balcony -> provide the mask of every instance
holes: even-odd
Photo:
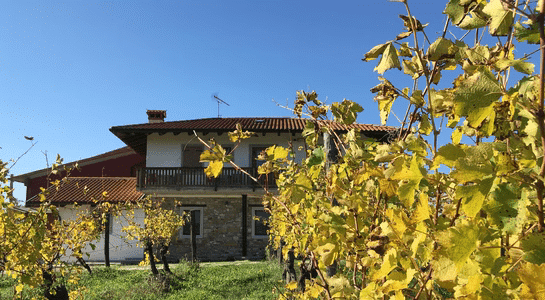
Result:
[[[254,182],[249,176],[233,168],[223,168],[221,174],[216,178],[208,178],[204,171],[205,167],[146,167],[137,170],[137,187],[139,190],[150,189],[172,189],[179,190],[185,188],[210,188],[216,191],[220,188],[250,188],[254,190],[262,186],[277,187],[273,174],[259,176],[254,168],[241,168],[250,174],[254,177],[258,177],[259,183]]]

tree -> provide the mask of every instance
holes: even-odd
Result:
[[[171,240],[175,235],[184,223],[184,216],[177,213],[172,209],[164,208],[165,204],[163,200],[152,199],[150,195],[135,203],[123,203],[122,208],[129,212],[128,225],[121,229],[127,233],[127,239],[137,239],[145,251],[145,257],[144,264],[149,263],[152,272],[155,276],[159,275],[155,262],[154,246],[159,249],[159,253],[164,266],[164,270],[170,273],[170,269],[166,257]],[[143,224],[134,219],[134,209],[142,209],[145,215]],[[176,202],[173,206],[176,207]]]
[[[387,120],[395,101],[405,101],[407,109],[396,138],[386,145],[364,139],[354,129],[340,137],[323,122],[331,113],[337,122],[351,124],[362,107],[350,100],[324,105],[315,93],[298,92],[293,111],[298,116],[307,115],[309,119],[304,135],[307,143],[307,158],[301,163],[293,162],[292,150],[276,146],[268,149],[259,173],[277,173],[278,194],[267,193],[263,202],[272,215],[269,221],[271,237],[277,247],[284,243],[284,256],[291,249],[315,268],[317,277],[306,280],[303,290],[294,283],[287,284],[287,295],[303,299],[322,298],[396,299],[411,298],[483,298],[542,299],[545,294],[543,276],[537,275],[545,273],[545,227],[543,213],[545,166],[545,126],[544,97],[545,53],[545,1],[469,0],[449,0],[444,11],[448,18],[443,30],[434,41],[429,41],[423,24],[413,16],[406,0],[399,0],[407,8],[407,15],[400,16],[406,29],[393,40],[374,47],[365,54],[364,61],[380,59],[375,71],[382,75],[390,69],[398,69],[414,80],[411,88],[398,88],[393,81],[379,76],[380,83],[372,89],[384,124]],[[539,74],[534,74],[534,65],[528,61],[529,56],[515,57],[514,48],[540,43]],[[341,155],[337,162],[328,162],[319,138],[325,131],[331,135]],[[228,159],[216,145],[203,155],[217,170]],[[475,34],[474,42],[452,39],[446,37],[450,25],[461,31]],[[329,278],[324,271],[336,261],[340,262],[339,273]],[[508,79],[515,71],[527,76],[509,86]],[[456,78],[451,87],[440,81],[450,73]],[[495,45],[485,46],[485,29]],[[451,142],[440,145],[440,136],[450,136]]]
[[[7,275],[17,279],[16,294],[20,294],[25,287],[44,287],[44,297],[51,299],[68,299],[69,294],[64,284],[77,282],[81,272],[81,268],[66,262],[71,258],[75,260],[82,260],[82,250],[89,242],[97,238],[99,232],[96,221],[85,215],[80,215],[74,220],[59,220],[57,208],[47,201],[47,190],[43,189],[39,195],[41,203],[39,207],[27,210],[17,207],[7,182],[9,170],[6,163],[0,162],[0,237],[0,244],[1,270]],[[58,157],[52,168],[52,173],[56,173],[62,164],[62,159]],[[58,187],[66,182],[69,178],[65,177],[60,180],[56,180],[50,183]],[[65,170],[69,174],[73,168],[65,166]],[[75,290],[71,294],[77,294],[81,291]]]

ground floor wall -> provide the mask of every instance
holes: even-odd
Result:
[[[144,259],[143,249],[137,245],[139,241],[126,239],[126,234],[122,230],[123,227],[128,225],[127,219],[129,216],[125,211],[118,217],[112,217],[111,222],[112,222],[109,240],[109,256],[111,262],[132,263],[137,263]],[[105,257],[104,248],[104,233],[102,233],[99,239],[91,242],[94,246],[88,245],[82,250],[84,260],[90,262],[103,262]],[[87,213],[90,209],[89,205],[84,205],[78,206],[69,205],[58,208],[61,220],[72,220],[76,219],[78,214]],[[134,210],[134,220],[143,225],[144,216],[144,212],[140,209]],[[68,261],[76,260],[71,256],[69,251],[63,260]]]
[[[265,257],[265,251],[268,244],[268,237],[261,221],[257,221],[253,217],[266,215],[261,204],[261,198],[244,195],[222,197],[201,197],[197,196],[188,198],[176,197],[165,198],[166,205],[180,213],[197,210],[199,214],[198,235],[196,239],[197,257],[198,261],[218,261],[244,259],[261,259]],[[182,228],[174,238],[170,246],[169,260],[174,262],[191,257],[191,246],[188,231]]]

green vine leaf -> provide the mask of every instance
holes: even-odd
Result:
[[[524,260],[531,263],[539,265],[541,264],[545,264],[545,233],[536,232],[531,234],[524,238],[521,242],[521,246],[524,251]]]
[[[530,44],[538,44],[540,43],[539,38],[539,26],[535,23],[531,23],[530,27],[524,27],[520,22],[516,22],[514,26],[515,31],[514,32],[514,36],[516,37],[517,41],[521,42],[525,41],[529,43]]]
[[[460,270],[469,258],[471,254],[475,251],[479,243],[479,228],[473,223],[463,221],[443,232],[438,234],[438,241],[443,250],[448,258],[455,264],[457,269]]]
[[[460,0],[450,0],[447,4],[447,5],[443,13],[448,15],[450,18],[453,24],[457,25],[462,21],[464,17],[466,12],[463,6],[461,5],[460,4]]]
[[[502,90],[501,86],[495,77],[487,68],[481,67],[472,75],[466,78],[461,79],[457,82],[457,86],[454,93],[454,110],[457,115],[466,117],[470,126],[477,128],[494,110],[494,103],[499,99],[502,94]]]
[[[527,199],[523,198],[521,194],[521,190],[519,186],[512,184],[504,183],[500,183],[493,191],[491,195],[492,200],[483,208],[491,220],[491,223],[498,225],[498,228],[506,233],[513,234],[522,228],[527,218],[526,209]]]

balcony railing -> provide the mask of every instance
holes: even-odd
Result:
[[[261,185],[271,187],[276,186],[273,174],[259,176],[254,168],[241,168],[258,179],[259,183],[254,182],[249,176],[233,168],[223,168],[221,174],[216,178],[208,178],[204,171],[204,167],[200,168],[190,167],[146,167],[137,170],[137,188],[141,189],[154,188],[160,188],[175,189],[197,187],[208,187],[216,189],[221,188],[241,188],[243,187],[255,189],[260,187]]]

